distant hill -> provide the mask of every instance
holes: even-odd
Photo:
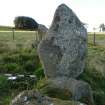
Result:
[[[0,31],[12,31],[12,28],[14,27],[10,26],[0,26]],[[34,30],[28,29],[14,29],[17,31],[32,31]]]
[[[12,30],[12,26],[0,26],[0,31],[11,31]]]

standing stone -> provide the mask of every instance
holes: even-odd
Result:
[[[39,41],[43,40],[41,39],[44,38],[48,30],[49,29],[45,26],[41,24],[39,24],[38,27],[38,31]]]
[[[75,78],[79,76],[83,71],[85,62],[86,51],[87,47],[87,32],[80,20],[78,18],[72,10],[64,4],[61,4],[57,9],[55,13],[53,21],[51,26],[47,33],[47,36],[43,39],[39,45],[38,52],[39,52],[39,56],[45,71],[45,75],[50,78],[61,77]]]

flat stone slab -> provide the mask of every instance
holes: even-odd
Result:
[[[40,91],[43,93],[48,95],[48,96],[62,99],[66,100],[70,100],[79,101],[86,104],[87,105],[93,105],[94,101],[93,102],[93,97],[92,90],[89,84],[86,82],[79,80],[78,80],[71,78],[67,79],[69,78],[53,78],[55,79],[50,78],[52,79],[47,79],[44,81],[42,82],[44,82],[42,87],[40,87]]]
[[[38,92],[34,91],[30,90],[32,91],[24,91],[22,92],[13,99],[10,105],[86,105],[79,102],[77,102],[66,100],[62,100],[54,98],[51,98],[47,96],[43,95]]]

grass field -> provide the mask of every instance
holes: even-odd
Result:
[[[102,33],[98,32],[96,33],[95,34],[95,41],[96,45],[100,45],[105,46],[105,33],[103,31]],[[90,44],[94,43],[93,39],[94,41],[94,33],[88,33],[88,43],[92,43]]]
[[[19,45],[17,44],[24,46],[26,44],[27,46],[27,42],[29,46],[33,41],[37,40],[36,39],[36,36],[37,32],[33,31],[15,31],[14,36],[14,41],[13,38],[13,33],[14,32],[10,31],[6,30],[8,31],[0,31],[0,43],[12,44],[16,45],[15,44]],[[95,33],[95,39],[96,45],[103,45],[104,47],[105,43],[105,33],[103,33],[97,32],[99,33]],[[88,43],[94,44],[92,43],[94,43],[93,39],[94,41],[94,33],[88,33]]]
[[[10,32],[5,31],[7,32],[2,32],[4,31],[0,32],[0,63],[1,61],[0,66],[0,74],[1,72],[3,73],[5,71],[12,71],[16,72],[15,68],[16,69],[17,67],[19,71],[19,68],[22,74],[22,71],[21,71],[23,68],[23,72],[25,68],[22,66],[26,65],[27,62],[27,67],[29,64],[32,68],[35,66],[31,66],[35,64],[32,63],[35,63],[34,56],[35,58],[35,54],[37,56],[36,54],[35,48],[32,47],[32,44],[35,43],[36,32],[32,31],[33,32],[29,31],[15,31],[14,36],[14,41],[13,38],[13,33],[9,31]],[[8,70],[4,70],[7,68],[3,68],[5,67],[3,66],[8,67]],[[38,58],[36,56],[36,59]],[[37,65],[35,65],[36,66],[37,68]]]
[[[11,26],[0,26],[0,31],[11,31],[13,27]]]
[[[20,42],[30,41],[28,40],[33,41],[35,40],[36,32],[34,31],[15,31],[14,34],[14,41],[17,42],[19,41]],[[13,40],[13,32],[11,31],[0,31],[0,41],[4,41],[4,42],[8,41],[12,42]]]
[[[35,40],[36,36],[36,32],[32,31],[34,32],[27,31],[29,32],[21,31],[23,32],[19,31],[15,31],[14,36],[14,40],[13,37],[13,32],[9,31],[10,32],[6,31],[7,32],[3,31],[1,32],[0,33],[0,52],[2,52],[6,53],[2,50],[8,50],[9,48],[9,50],[13,49],[24,48],[31,47],[31,45],[34,41],[35,43],[36,38]]]
[[[0,74],[11,73],[12,74],[23,74],[27,75],[30,74],[34,74],[39,78],[43,76],[43,71],[42,71],[40,62],[38,56],[36,52],[36,49],[32,47],[32,43],[34,43],[35,42],[36,32],[24,31],[15,31],[14,36],[14,41],[13,38],[13,32],[6,30],[8,31],[0,31]],[[32,84],[29,79],[26,78],[25,80],[23,79],[22,81],[16,82],[13,86],[13,83],[6,81],[8,80],[4,77],[3,77],[0,75],[0,105],[9,105],[9,103],[11,99],[15,95],[20,91],[27,89],[27,85],[25,83],[26,80],[28,85],[29,83],[29,89],[31,84],[32,87],[33,85],[34,87],[34,83]]]
[[[40,77],[42,74],[41,67],[39,59],[37,55],[36,49],[32,48],[32,43],[35,42],[35,36],[36,34],[37,33],[28,31],[29,32],[17,32],[16,30],[14,40],[13,39],[13,33],[9,31],[5,32],[1,31],[3,32],[0,32],[0,73],[7,73],[5,72],[12,73],[31,73],[35,74],[35,73]],[[93,37],[94,39],[93,33],[89,33],[88,36],[88,47],[87,60],[86,64],[85,71],[78,79],[81,79],[86,81],[91,85],[93,92],[95,103],[95,105],[105,105],[105,33],[96,33],[96,44],[94,47],[93,42]],[[11,95],[11,90],[10,92],[8,91],[10,86],[6,81],[5,78],[0,77],[0,90],[1,88],[0,93],[4,94],[4,96],[0,97],[1,100],[2,98],[2,102],[0,99],[0,105],[9,105],[9,103],[11,99],[14,95]],[[17,88],[16,90],[13,86],[12,88],[12,92],[14,93],[16,92],[17,94]],[[20,88],[20,83],[19,86]],[[18,92],[20,91],[19,89]]]

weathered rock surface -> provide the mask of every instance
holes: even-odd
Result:
[[[34,91],[25,91],[21,93],[17,96],[15,98],[11,103],[11,105],[84,105],[86,104],[82,104],[79,102],[75,102],[60,100],[61,99],[50,98],[46,96],[44,96],[38,92]]]
[[[49,79],[44,82],[46,84],[43,84],[41,91],[43,94],[48,94],[48,96],[52,97],[61,98],[59,99],[73,100],[82,102],[87,104],[88,105],[92,105],[93,103],[92,91],[89,84],[83,81],[72,79],[74,78],[68,78],[70,79],[66,78],[57,78],[53,79]]]
[[[64,4],[63,4],[59,6],[56,11],[54,17],[52,24],[49,30],[48,31],[46,38],[42,40],[40,44],[38,49],[39,55],[45,71],[45,75],[48,77],[53,78],[58,77],[62,77],[64,76],[69,78],[73,77],[74,78],[78,77],[83,71],[84,67],[85,57],[87,46],[87,32],[86,30],[78,18],[72,10]]]

